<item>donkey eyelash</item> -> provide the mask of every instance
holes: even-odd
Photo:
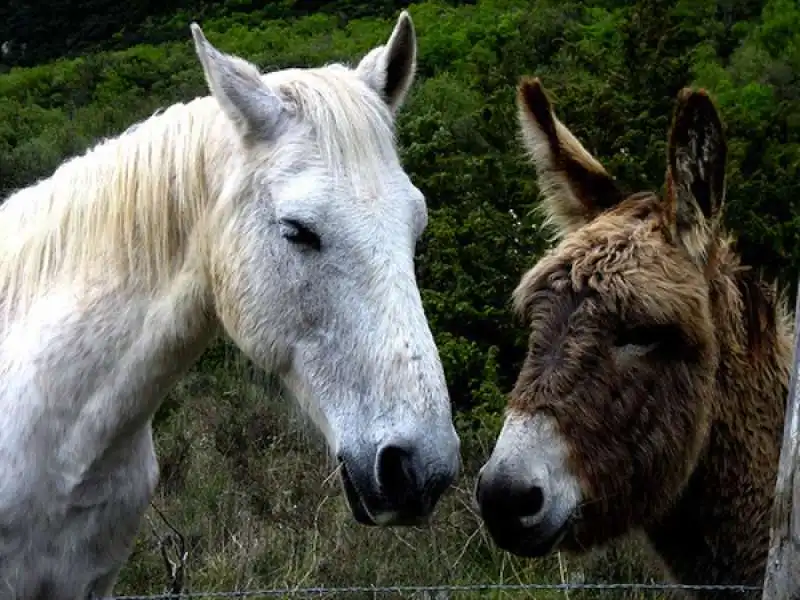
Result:
[[[660,324],[658,325],[647,325],[623,328],[618,333],[613,345],[620,347],[631,346],[652,347],[662,345],[671,345],[679,341],[682,335],[679,329],[673,325]]]

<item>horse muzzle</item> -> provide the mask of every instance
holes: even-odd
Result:
[[[371,452],[359,452],[343,449],[337,455],[340,467],[341,480],[347,501],[355,520],[361,524],[377,526],[410,526],[423,524],[428,521],[441,497],[457,478],[459,469],[458,444],[455,453],[441,454],[421,451],[421,446],[400,439],[379,445]]]

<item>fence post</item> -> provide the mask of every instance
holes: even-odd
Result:
[[[771,520],[771,540],[767,563],[762,600],[800,600],[800,382],[798,370],[800,364],[800,283],[799,281],[795,315],[795,337],[793,363],[786,408],[783,441],[778,469]]]

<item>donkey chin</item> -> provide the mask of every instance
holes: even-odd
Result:
[[[475,485],[475,499],[482,518],[493,541],[503,550],[525,557],[542,557],[561,547],[571,549],[578,545],[575,536],[582,493],[578,479],[569,471],[567,463],[567,448],[549,419],[511,415],[506,420],[492,455],[480,471]]]

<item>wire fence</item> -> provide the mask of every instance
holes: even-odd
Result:
[[[246,598],[250,599],[284,597],[334,596],[369,593],[374,595],[391,594],[411,595],[416,594],[442,594],[448,596],[452,594],[499,591],[517,592],[526,591],[569,591],[588,590],[602,592],[627,591],[653,592],[680,591],[687,592],[710,591],[723,591],[737,593],[762,592],[762,586],[742,585],[683,584],[661,583],[533,583],[531,584],[480,584],[425,586],[369,586],[281,588],[234,591],[170,593],[151,595],[135,595],[115,596],[101,600],[180,600],[216,598]]]

